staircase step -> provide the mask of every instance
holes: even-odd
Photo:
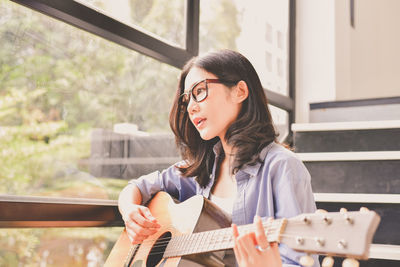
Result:
[[[400,261],[400,246],[393,245],[375,244],[371,244],[370,251],[370,258],[377,259],[386,259]],[[397,263],[400,265],[400,262]]]
[[[339,203],[337,202],[350,203],[368,203],[399,204],[400,206],[400,194],[364,194],[356,193],[358,194],[350,193],[314,193],[314,197],[315,201],[320,202],[334,202]]]
[[[398,267],[400,266],[400,262],[396,260],[377,259],[371,258],[366,261],[360,260],[359,263],[359,267]],[[342,267],[343,258],[335,258],[335,261],[333,267]],[[322,261],[323,257],[322,255],[320,258],[321,259],[320,262]]]
[[[311,174],[313,190],[318,193],[334,193],[338,192],[345,193],[366,193],[389,194],[396,194],[400,193],[400,151],[395,151],[385,152],[379,151],[377,152],[345,152],[327,153],[297,153],[297,155],[304,163]]]
[[[329,212],[336,212],[340,210],[340,208],[345,208],[349,211],[354,211],[358,210],[362,207],[365,207],[378,213],[381,217],[381,221],[375,234],[373,239],[373,243],[396,245],[400,245],[400,231],[397,230],[400,229],[400,204],[396,203],[365,203],[361,202],[357,203],[348,203],[340,201],[336,202],[324,202],[316,201],[317,207],[319,209],[323,209]]]
[[[301,153],[295,153],[302,161],[311,162],[315,162],[338,161],[367,161],[390,160],[400,160],[400,151],[369,151],[365,152],[335,152]]]
[[[310,111],[309,116],[311,122],[344,121],[359,121],[382,120],[398,120],[400,117],[400,97],[386,97],[388,98],[366,99],[339,101],[315,103],[310,104]]]
[[[324,209],[331,212],[339,211],[343,207],[350,211],[358,210],[362,207],[366,207],[378,213],[381,217],[381,221],[373,240],[374,243],[400,245],[400,231],[393,232],[393,229],[400,229],[400,194],[357,194],[335,193],[314,193],[314,197],[318,208]],[[379,258],[395,260],[400,260],[400,254],[395,257],[391,254],[385,254],[380,256],[376,253],[374,257]],[[400,246],[393,248],[392,252],[396,251],[400,252]]]
[[[357,122],[342,122],[322,123],[292,124],[292,130],[294,133],[294,142],[296,152],[328,152],[351,151],[391,151],[400,150],[400,120],[395,120],[391,121],[379,121]]]
[[[336,192],[349,193],[367,193],[400,194],[400,160],[395,161],[352,161],[342,162],[338,161],[324,162],[304,162],[311,175],[312,179],[312,185],[315,192],[322,193],[332,193]]]

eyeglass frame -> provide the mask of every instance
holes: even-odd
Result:
[[[207,79],[207,78],[197,82],[193,85],[189,91],[182,93],[179,97],[181,104],[188,105],[188,104],[191,98],[192,99],[196,102],[199,103],[205,100],[208,96],[208,83],[212,83],[231,84],[236,84],[240,81],[232,81],[220,79]],[[195,96],[193,94],[193,89],[202,82],[205,82],[205,88],[206,92],[205,97],[200,100],[197,100]],[[184,95],[188,95],[190,96],[189,101],[185,102],[182,100]]]

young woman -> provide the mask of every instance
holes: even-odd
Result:
[[[260,80],[252,64],[242,54],[228,50],[222,50],[191,59],[182,70],[178,87],[170,114],[170,125],[176,137],[176,144],[180,150],[183,161],[161,172],[155,172],[130,181],[120,194],[119,207],[124,219],[127,231],[133,243],[139,243],[158,230],[159,225],[144,205],[157,191],[165,191],[182,202],[197,193],[209,199],[231,215],[234,225],[251,224],[256,214],[261,217],[286,218],[315,211],[315,204],[312,193],[309,174],[302,162],[291,152],[276,142],[276,134]],[[283,264],[298,264],[300,254],[283,245],[279,245],[280,254]],[[237,241],[235,251],[241,265],[247,264],[242,253],[246,243],[239,241],[252,237],[248,235],[238,237],[238,233],[234,232]],[[253,245],[248,250],[257,249],[263,256],[269,255]]]

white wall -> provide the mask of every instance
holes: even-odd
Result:
[[[296,1],[296,89],[296,122],[308,122],[309,102],[332,101],[335,99],[335,44],[334,39],[335,35],[334,14],[334,2],[326,0],[304,0],[300,1]]]
[[[370,98],[400,96],[400,32],[399,28],[400,24],[400,1],[396,0],[364,0],[360,1],[355,1],[355,28],[351,30],[351,48],[350,52],[351,56],[351,89],[347,92],[341,87],[337,87],[337,98],[341,100]]]
[[[340,100],[348,100],[400,96],[400,15],[400,0],[369,0],[355,1],[355,29],[350,26],[350,9],[348,0],[302,0],[296,2],[297,11],[296,26],[296,122],[308,122],[309,115],[309,103]]]

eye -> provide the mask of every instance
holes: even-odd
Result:
[[[206,90],[204,87],[198,87],[194,89],[193,93],[196,97],[200,95],[205,94]]]

